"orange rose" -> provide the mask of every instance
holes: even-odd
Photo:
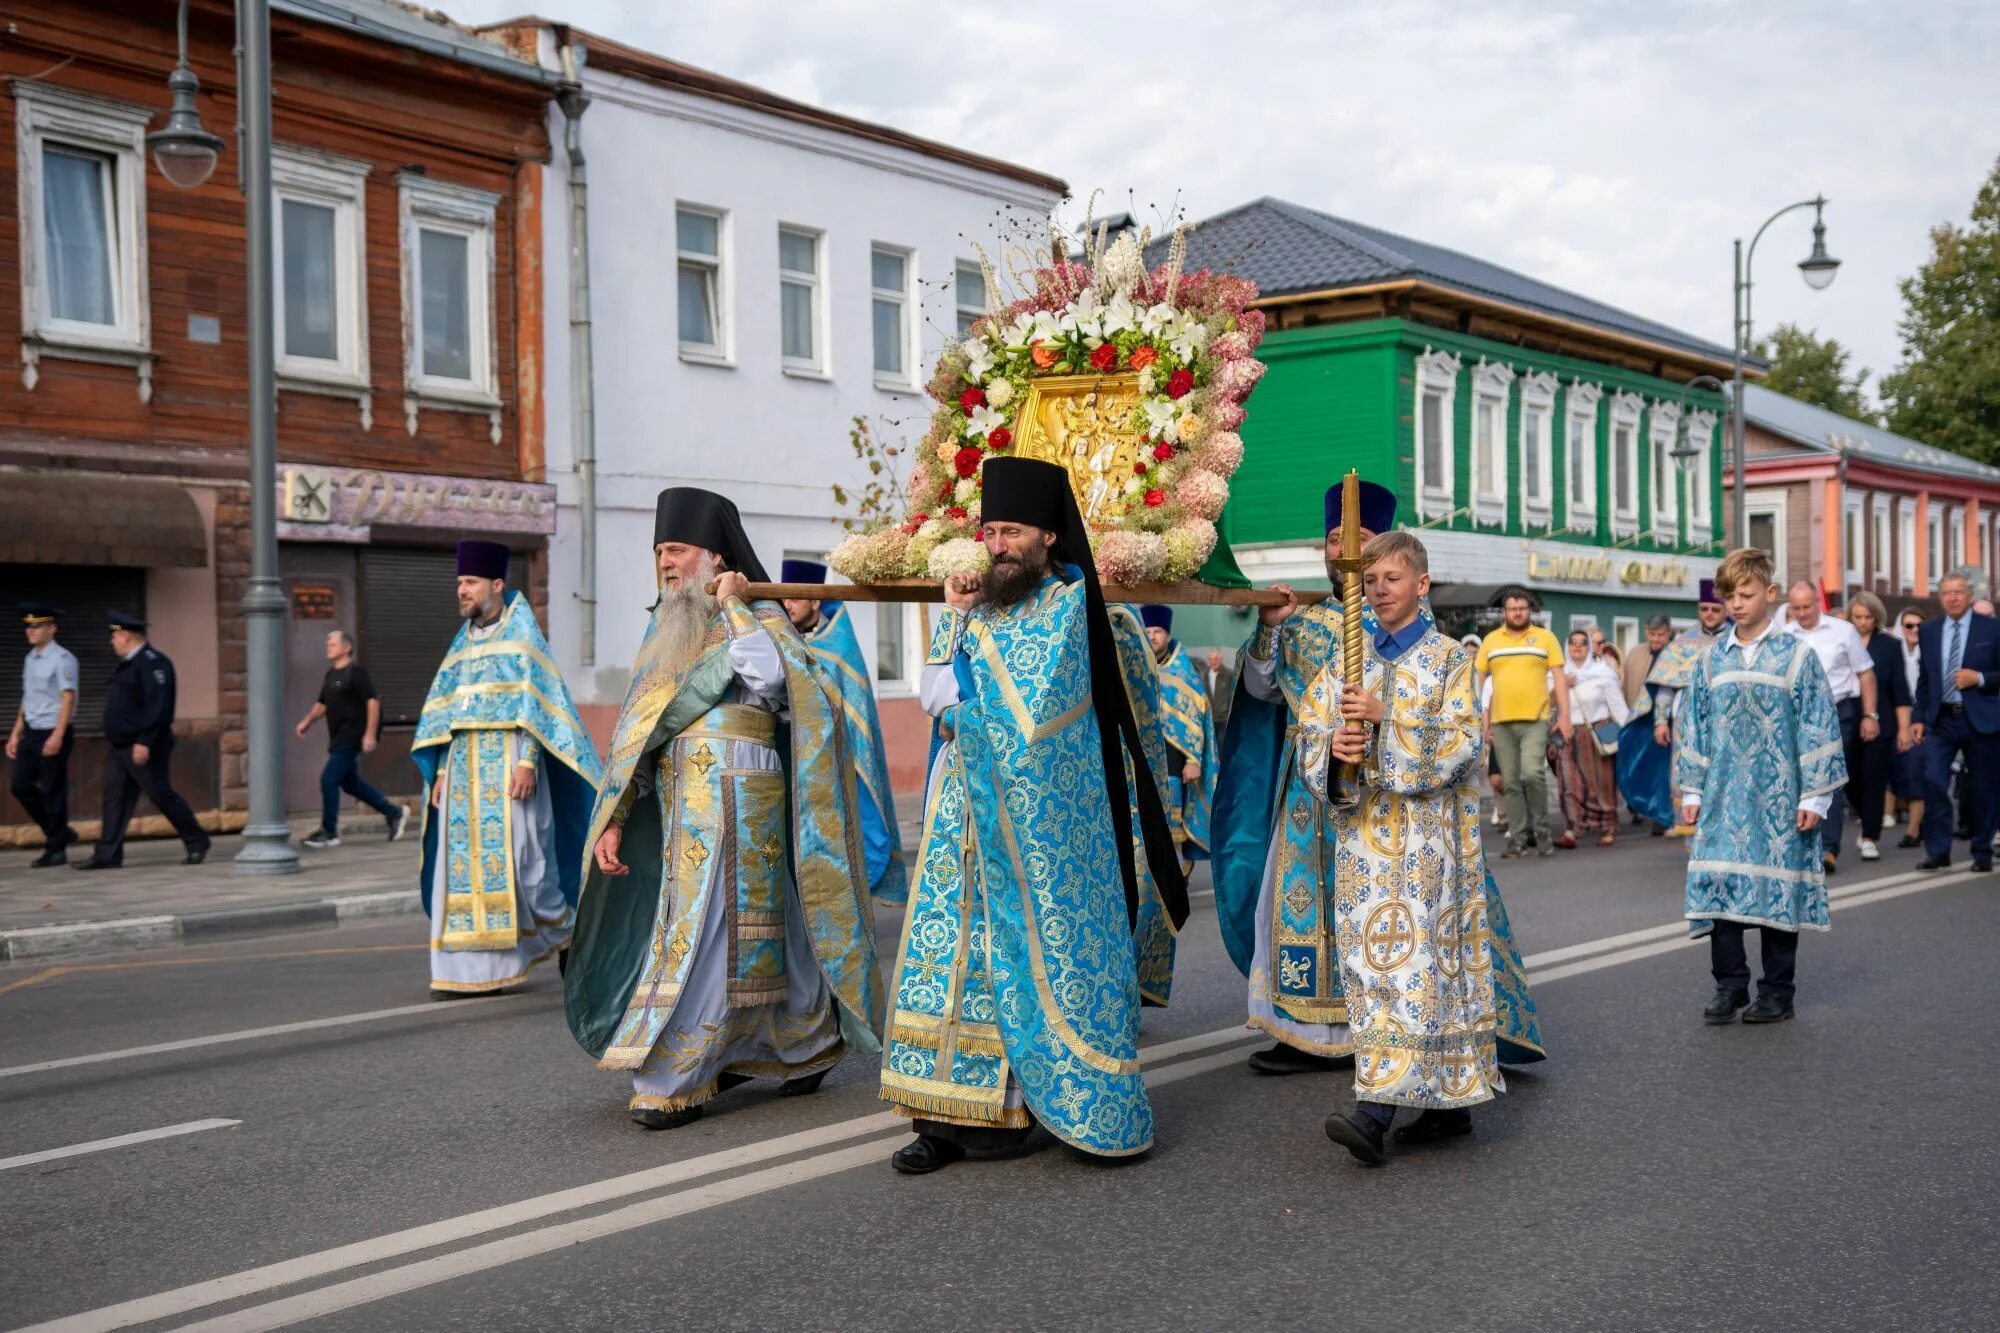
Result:
[[[1141,345],[1132,352],[1129,358],[1128,365],[1132,370],[1142,370],[1158,361],[1158,352],[1149,345]]]
[[[1047,369],[1053,366],[1059,357],[1057,351],[1038,340],[1030,344],[1030,351],[1031,359],[1038,368]]]

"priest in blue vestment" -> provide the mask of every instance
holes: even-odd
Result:
[[[457,548],[457,591],[463,623],[433,681],[412,742],[412,755],[430,795],[423,832],[421,891],[431,923],[431,993],[438,998],[498,991],[524,981],[530,969],[567,945],[573,927],[587,819],[602,767],[527,599],[507,582],[509,548],[494,542],[467,540]]]
[[[1621,732],[1615,764],[1620,793],[1631,810],[1681,838],[1694,830],[1679,819],[1672,783],[1674,735],[1679,698],[1692,682],[1698,662],[1721,637],[1729,619],[1713,579],[1701,579],[1698,587],[1697,624],[1670,640],[1654,657],[1642,692]]]
[[[1213,875],[1218,919],[1229,955],[1249,981],[1249,1025],[1274,1037],[1274,1045],[1251,1054],[1249,1066],[1258,1073],[1280,1075],[1351,1067],[1355,1051],[1335,940],[1335,887],[1339,852],[1333,822],[1295,762],[1300,705],[1321,669],[1340,658],[1343,613],[1337,597],[1312,606],[1264,607],[1258,627],[1239,658],[1240,674],[1226,732],[1212,822]],[[1498,1011],[1499,1059],[1522,1065],[1545,1059],[1535,1008],[1497,884],[1486,874],[1485,901]],[[1397,501],[1392,490],[1363,481],[1358,519],[1364,544],[1395,525]],[[1342,488],[1337,484],[1325,493],[1326,555],[1330,562],[1340,553],[1343,534]],[[1373,610],[1364,607],[1361,625],[1372,641],[1381,634]],[[1422,603],[1419,622],[1435,623],[1427,603]],[[1398,1131],[1402,1142],[1421,1130]],[[1329,562],[1329,580],[1339,585]]]
[[[749,581],[767,581],[732,502],[710,491],[682,487],[660,493],[653,544],[660,591],[618,720],[589,828],[590,849],[566,984],[566,1016],[575,1039],[606,1068],[630,1073],[632,1120],[649,1129],[672,1129],[697,1120],[717,1093],[753,1078],[778,1079],[782,1095],[810,1095],[847,1050],[879,1051],[882,1003],[853,768],[846,761],[843,712],[822,668],[777,602],[746,602]]]
[[[1122,604],[1106,606],[1129,706],[1140,737],[1147,770],[1151,773],[1170,831],[1173,823],[1165,777],[1168,765],[1168,749],[1162,708],[1161,683],[1138,608]],[[1133,946],[1143,1002],[1151,1007],[1169,1005],[1177,953],[1177,930],[1166,909],[1158,883],[1147,861],[1143,825],[1135,820],[1132,832],[1135,872],[1139,881],[1139,904],[1132,928]],[[1133,764],[1125,764],[1128,808],[1137,809],[1136,773]]]
[[[886,754],[872,681],[850,616],[843,602],[788,599],[783,604],[788,616],[824,669],[823,684],[840,705],[847,759],[857,773],[862,840],[871,892],[879,900],[900,904],[907,900],[907,883],[901,838],[890,789]],[[825,585],[828,567],[815,561],[788,558],[781,562],[780,583]],[[902,609],[898,604],[882,604],[878,615],[899,615]]]
[[[1162,724],[1168,749],[1166,782],[1168,816],[1185,863],[1209,858],[1211,808],[1219,768],[1216,738],[1207,687],[1200,669],[1184,646],[1172,636],[1173,613],[1170,606],[1145,606],[1142,615],[1159,678]]]
[[[936,1171],[974,1151],[1016,1147],[1039,1123],[1060,1141],[1100,1157],[1129,1157],[1151,1147],[1154,1120],[1140,1070],[1138,1035],[1141,994],[1131,935],[1149,868],[1174,928],[1187,914],[1185,887],[1123,677],[1122,663],[1068,475],[1054,464],[1001,455],[984,463],[982,513],[990,570],[952,576],[919,691],[940,737],[927,779],[926,824],[898,958],[881,1095],[912,1121],[918,1136],[891,1159],[907,1175]]]

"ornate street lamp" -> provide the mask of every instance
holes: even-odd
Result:
[[[242,604],[246,635],[245,685],[249,810],[234,868],[239,876],[297,874],[301,868],[284,813],[284,598],[277,572],[273,224],[269,0],[238,0],[240,149],[246,210],[246,317],[251,529],[250,574]],[[163,175],[173,184],[192,189],[211,174],[222,140],[201,130],[193,105],[196,82],[186,62],[187,0],[181,0],[179,11],[180,63],[168,82],[175,98],[167,129],[148,137]]]
[[[172,101],[165,128],[147,135],[146,142],[163,176],[176,187],[191,189],[202,185],[214,170],[225,141],[202,127],[195,100],[200,84],[189,65],[187,55],[187,30],[188,0],[181,0],[178,17],[178,63],[168,80]]]
[[[1757,242],[1772,223],[1788,213],[1808,207],[1815,208],[1814,241],[1811,253],[1798,266],[1805,281],[1813,290],[1823,290],[1832,282],[1840,263],[1825,251],[1823,211],[1827,201],[1822,195],[1784,207],[1767,219],[1753,236],[1747,254],[1740,238],[1735,242],[1734,300],[1735,304],[1732,391],[1732,496],[1733,500],[1732,545],[1740,549],[1748,544],[1747,532],[1743,365],[1751,339],[1751,267]]]

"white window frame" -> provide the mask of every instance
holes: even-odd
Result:
[[[992,293],[987,292],[987,299],[976,305],[966,303],[959,280],[967,270],[978,273],[983,290],[987,285],[984,268],[978,260],[961,258],[955,261],[953,273],[954,335],[961,335],[974,322],[987,316]]]
[[[732,316],[729,275],[732,269],[730,214],[726,210],[685,200],[676,200],[674,224],[676,245],[672,295],[678,356],[682,361],[721,366],[733,366],[732,341],[734,322]],[[709,269],[712,283],[711,304],[714,343],[691,342],[680,336],[678,284],[680,266],[692,264]],[[714,256],[678,249],[678,222],[681,212],[710,217],[716,224],[717,252]]]
[[[1522,479],[1522,526],[1549,527],[1553,516],[1555,487],[1552,472],[1555,456],[1553,444],[1554,404],[1559,382],[1553,374],[1538,372],[1523,377],[1519,387],[1520,409],[1519,448]],[[1531,455],[1537,465],[1536,472],[1540,480],[1539,489],[1530,488],[1529,463]],[[1531,435],[1529,427],[1531,413],[1539,413],[1540,429]]]
[[[334,386],[365,390],[369,383],[365,211],[365,184],[371,164],[307,149],[275,145],[272,155],[273,187],[273,286],[276,371],[281,389]],[[335,358],[329,359],[290,355],[285,348],[284,268],[282,205],[286,200],[330,208],[335,214]]]
[[[39,380],[39,361],[44,356],[136,367],[140,401],[151,402],[152,374],[146,215],[146,126],[157,108],[137,106],[24,79],[9,79],[15,102],[22,328],[21,346],[23,386],[32,391]],[[42,168],[43,148],[52,145],[110,157],[112,202],[107,214],[115,251],[111,266],[115,320],[110,326],[59,318],[51,312],[44,279],[48,270]]]
[[[1633,650],[1641,640],[1641,628],[1640,621],[1637,617],[1615,616],[1613,620],[1613,627],[1610,641],[1619,649],[1621,660]]]
[[[1926,580],[1927,590],[1934,595],[1936,587],[1946,571],[1946,566],[1943,559],[1944,545],[1943,505],[1935,502],[1928,507],[1925,538],[1926,544]]]
[[[1413,450],[1419,514],[1421,518],[1444,518],[1455,509],[1455,401],[1462,358],[1450,352],[1426,346],[1416,361],[1414,379],[1413,428]],[[1441,476],[1431,476],[1426,466],[1423,432],[1423,406],[1427,394],[1437,394],[1440,401],[1440,418],[1443,434],[1441,453]]]
[[[1892,527],[1889,497],[1877,491],[1869,497],[1869,549],[1867,557],[1867,587],[1874,588],[1878,582],[1886,589],[1892,585],[1890,550]]]
[[[1511,487],[1510,466],[1511,437],[1508,424],[1511,389],[1516,373],[1511,366],[1481,358],[1471,370],[1473,396],[1471,459],[1472,507],[1476,526],[1505,526],[1508,499]],[[1480,471],[1482,421],[1490,410],[1494,415],[1490,443],[1492,455],[1491,488],[1483,486]]]
[[[1677,544],[1679,539],[1679,464],[1672,454],[1682,408],[1677,402],[1656,402],[1651,405],[1648,424],[1649,474],[1651,485],[1651,532],[1656,540]]]
[[[894,699],[915,698],[928,651],[929,626],[923,605],[916,603],[875,603],[877,617],[893,615],[900,618],[902,642],[901,678],[890,680],[881,677],[881,645],[879,620],[875,633],[874,672],[873,685],[878,699]]]
[[[489,415],[491,441],[498,445],[501,434],[501,403],[496,391],[498,359],[494,291],[495,269],[495,217],[500,195],[404,171],[399,176],[399,225],[402,260],[406,430],[415,436],[420,408],[478,411]],[[469,375],[463,379],[425,374],[422,363],[422,305],[420,232],[428,229],[467,238]]]
[[[824,232],[817,229],[781,222],[777,229],[781,241],[786,235],[809,240],[813,248],[814,271],[810,273],[784,268],[780,245],[779,274],[780,297],[779,320],[781,367],[785,373],[811,378],[828,378],[827,302],[825,296],[826,245]],[[809,358],[798,358],[784,353],[783,336],[784,325],[783,292],[786,286],[804,287],[810,290],[813,355]]]
[[[1967,557],[1965,511],[1964,505],[1951,505],[1946,512],[1946,570],[1967,567],[1971,562]]]
[[[1866,562],[1865,498],[1857,493],[1844,495],[1841,530],[1843,577],[1846,588],[1863,584]]]
[[[1707,409],[1695,409],[1689,413],[1689,438],[1699,446],[1700,452],[1689,475],[1688,490],[1688,525],[1690,541],[1699,544],[1707,544],[1714,534],[1713,477],[1711,463],[1714,449],[1717,414]]]
[[[1599,624],[1597,616],[1591,613],[1572,612],[1569,617],[1567,632],[1572,634],[1580,630],[1587,632],[1592,629],[1598,628]]]
[[[1619,390],[1612,397],[1609,432],[1611,476],[1607,479],[1610,483],[1611,529],[1616,536],[1625,537],[1636,535],[1639,529],[1640,485],[1640,456],[1639,439],[1644,400],[1639,395]],[[1621,502],[1619,481],[1628,476],[1631,482],[1631,503],[1628,508]],[[1618,433],[1621,427],[1627,430],[1625,447],[1620,450]]]
[[[1788,574],[1786,552],[1788,529],[1788,498],[1783,490],[1751,490],[1746,497],[1744,530],[1748,535],[1751,519],[1758,516],[1768,516],[1772,519],[1774,536],[1773,549],[1769,551],[1773,562],[1773,578],[1778,587],[1788,588],[1790,584]]]
[[[1565,434],[1565,479],[1568,486],[1567,527],[1575,531],[1595,532],[1598,510],[1598,478],[1596,450],[1600,404],[1603,391],[1601,386],[1573,379],[1566,394],[1564,418]],[[1581,456],[1581,488],[1574,484],[1580,474],[1572,461],[1576,425],[1583,426],[1583,450]]]
[[[1914,593],[1917,544],[1915,526],[1915,499],[1905,496],[1897,499],[1895,521],[1897,548],[1895,583],[1900,593]]]
[[[870,244],[869,298],[870,362],[876,388],[894,392],[906,392],[915,388],[918,360],[913,313],[916,308],[917,272],[916,252],[913,248],[877,241]],[[899,373],[874,369],[873,323],[875,306],[893,302],[899,309],[899,329],[903,352],[903,370]],[[902,290],[875,287],[873,275],[873,260],[878,255],[898,257],[904,263]]]

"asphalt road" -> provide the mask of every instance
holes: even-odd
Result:
[[[1911,855],[1838,877],[1834,932],[1803,941],[1798,1021],[1769,1028],[1705,1027],[1706,948],[1678,942],[1679,845],[1637,840],[1498,868],[1535,988],[1552,1059],[1509,1076],[1509,1095],[1478,1112],[1474,1136],[1366,1170],[1323,1138],[1322,1117],[1352,1100],[1345,1075],[1258,1078],[1244,1069],[1243,984],[1224,956],[1206,903],[1184,929],[1174,1006],[1145,1017],[1159,1141],[1144,1160],[1109,1166],[1047,1142],[1029,1155],[904,1179],[885,1163],[906,1133],[876,1099],[873,1063],[850,1058],[812,1099],[779,1100],[764,1083],[725,1094],[694,1127],[653,1135],[626,1120],[624,1077],[596,1070],[566,1034],[554,976],[508,999],[428,1003],[420,921],[393,922],[79,963],[0,968],[0,1328],[74,1317],[65,1327],[592,1328],[1408,1328],[1557,1329],[1990,1328],[2000,1301],[2000,1150],[1988,1081],[2000,1067],[1995,946],[2000,943],[2000,876],[1916,876]],[[306,1029],[242,1037],[245,1031],[332,1019]],[[107,1139],[177,1132],[53,1156]]]

